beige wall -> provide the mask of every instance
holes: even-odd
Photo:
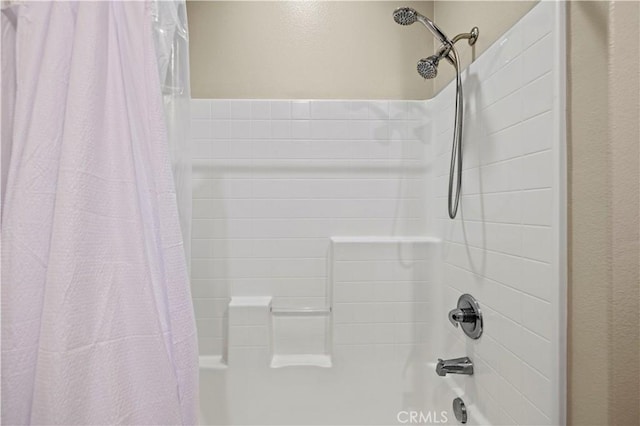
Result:
[[[289,98],[392,99],[424,99],[432,96],[432,84],[420,78],[415,69],[417,60],[430,54],[433,47],[432,37],[425,29],[417,26],[401,27],[392,20],[392,10],[402,5],[411,6],[428,15],[432,14],[433,4],[427,1],[413,2],[400,1],[332,2],[311,1],[305,2],[274,1],[258,2],[220,1],[189,1],[187,5],[190,30],[191,78],[192,96],[196,98]]]
[[[470,46],[465,39],[455,44],[461,60],[461,65],[463,69],[467,66],[489,47],[531,9],[538,1],[458,1],[436,0],[434,4],[433,21],[451,38],[460,33],[465,33],[470,31],[472,27],[477,26],[480,32],[480,36],[474,46]],[[434,93],[436,93],[452,80],[455,74],[454,68],[447,63],[443,62],[437,78],[433,80],[434,84]],[[434,50],[440,46],[439,41],[434,39]]]
[[[608,310],[609,280],[608,253],[610,210],[608,161],[606,157],[608,117],[607,108],[608,2],[576,2],[568,5],[568,110],[568,130],[569,266],[569,303],[568,320],[569,324],[568,363],[568,423],[574,425],[607,425],[609,371],[607,348],[609,344],[608,327]],[[578,325],[589,323],[588,327]]]
[[[435,40],[425,28],[419,25],[402,27],[392,22],[391,13],[398,6],[409,6],[432,18],[450,38],[477,25],[481,35],[473,49],[464,41],[457,44],[464,67],[477,57],[535,5],[536,1],[436,1],[262,1],[254,2],[232,1],[187,1],[190,31],[191,74],[192,96],[196,98],[271,98],[409,99],[428,99],[453,78],[453,68],[444,62],[435,80],[424,81],[415,72],[416,60],[432,54],[437,47]]]
[[[640,328],[640,274],[638,260],[640,175],[639,171],[640,65],[639,4],[635,2],[571,2],[569,6],[568,57],[569,77],[568,81],[569,227],[569,272],[568,423],[572,425],[640,425]]]
[[[640,126],[640,2],[614,2],[610,9],[610,14],[609,107],[610,114],[609,127],[609,151],[611,155],[611,257],[611,289],[610,344],[608,348],[610,369],[609,421],[613,424],[640,424],[640,328],[640,273],[637,261],[639,256],[640,226]]]

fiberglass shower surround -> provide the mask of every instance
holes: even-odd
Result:
[[[430,100],[194,99],[192,104],[194,139],[194,216],[192,286],[200,344],[201,386],[201,419],[203,424],[262,424],[266,425],[333,424],[390,425],[406,420],[410,411],[449,414],[438,422],[456,424],[453,407],[467,407],[468,424],[563,424],[562,272],[563,102],[563,3],[541,2],[461,73],[465,96],[463,191],[456,220],[450,220],[446,204],[457,84],[454,80]],[[473,342],[449,321],[462,294],[472,294],[482,311],[483,329],[469,327]],[[395,25],[386,13],[390,30],[407,32]],[[474,374],[450,375],[452,370]]]

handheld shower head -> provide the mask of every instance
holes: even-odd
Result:
[[[403,7],[396,9],[393,13],[393,17],[396,23],[405,26],[413,24],[417,21],[421,23],[426,27],[439,39],[441,43],[448,45],[452,45],[451,41],[448,38],[435,24],[433,21],[417,12],[416,10],[408,7]]]
[[[441,59],[439,55],[433,55],[426,58],[424,58],[418,61],[417,66],[417,72],[425,79],[431,79],[437,76],[438,69],[437,69],[440,58]]]
[[[410,25],[416,22],[419,14],[416,10],[408,7],[402,7],[397,9],[393,13],[393,18],[395,21],[397,23],[404,26]]]

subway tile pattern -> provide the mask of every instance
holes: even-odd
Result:
[[[333,354],[336,364],[360,365],[364,363],[383,365],[406,365],[410,362],[423,364],[425,359],[435,355],[434,338],[437,332],[432,325],[436,322],[434,304],[438,302],[433,296],[439,283],[438,268],[440,243],[434,238],[372,238],[332,238],[331,262],[333,321]]]
[[[230,297],[272,296],[274,306],[297,307],[327,305],[327,257],[330,237],[334,235],[423,235],[426,231],[427,207],[425,190],[428,168],[425,117],[428,109],[422,101],[209,100],[192,101],[193,184],[192,286],[202,355],[219,355],[224,349],[225,305]]]
[[[479,300],[485,316],[485,333],[478,341],[471,341],[450,326],[447,331],[445,356],[469,355],[475,363],[474,388],[467,385],[469,402],[478,404],[492,424],[560,424],[560,355],[561,250],[560,196],[563,183],[558,172],[564,141],[560,131],[564,112],[561,108],[560,34],[557,30],[558,6],[551,2],[542,2],[464,72],[465,105],[464,166],[461,208],[457,219],[453,221],[447,217],[447,187],[452,123],[449,117],[437,117],[432,126],[438,165],[435,190],[438,224],[443,241],[444,306],[453,307],[461,293],[471,293]],[[435,109],[453,118],[453,89],[451,85],[431,102]],[[468,381],[455,376],[454,381],[463,388]]]
[[[223,341],[221,359],[231,367],[260,366],[266,366],[268,362],[270,329],[269,331],[270,309],[272,301],[270,297],[233,297],[228,305],[228,325],[223,328],[223,332],[227,332],[228,336]]]

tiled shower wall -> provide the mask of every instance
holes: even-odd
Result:
[[[434,341],[440,330],[433,326],[439,322],[436,316],[438,302],[435,289],[442,283],[438,272],[441,261],[439,239],[424,237],[385,238],[377,237],[332,237],[332,276],[334,317],[333,322],[333,354],[337,363],[356,365],[370,364],[385,365],[391,364],[424,368],[427,361],[435,360],[437,347]]]
[[[194,150],[192,270],[192,286],[202,355],[214,355],[223,353],[226,307],[231,296],[273,296],[273,306],[298,308],[328,305],[327,257],[331,236],[360,236],[425,235],[430,222],[425,191],[429,166],[425,153],[431,149],[425,142],[425,103],[417,101],[371,101],[194,100],[192,106]]]
[[[436,146],[436,201],[439,231],[443,239],[445,295],[444,306],[453,307],[461,293],[470,293],[478,299],[484,312],[485,331],[481,339],[473,342],[449,326],[446,356],[469,355],[476,367],[473,383],[457,377],[453,379],[468,392],[468,400],[476,402],[492,424],[560,424],[562,414],[561,369],[562,314],[564,279],[563,259],[564,163],[563,106],[564,52],[562,4],[553,2],[541,2],[464,73],[465,104],[464,169],[461,209],[455,222],[448,218],[446,208],[447,187],[453,111],[454,88],[451,84],[429,104],[434,111],[433,134]]]

